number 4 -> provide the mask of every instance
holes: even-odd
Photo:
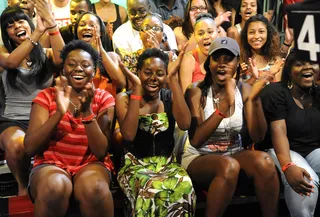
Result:
[[[320,52],[320,45],[316,43],[315,27],[314,20],[314,16],[312,15],[307,15],[301,29],[299,36],[297,40],[297,45],[299,50],[309,51],[310,55],[310,60],[313,61],[317,61],[317,52]],[[307,36],[308,34],[308,42],[304,42],[304,40]]]

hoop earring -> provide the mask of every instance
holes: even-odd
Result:
[[[287,87],[291,90],[293,86],[293,84],[291,78],[292,77],[290,77],[287,83]]]

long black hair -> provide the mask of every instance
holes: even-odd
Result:
[[[35,27],[29,16],[24,13],[20,8],[16,7],[7,7],[2,13],[0,18],[1,28],[1,34],[4,45],[8,52],[10,53],[17,48],[15,41],[10,38],[7,31],[7,27],[11,24],[17,21],[22,20],[26,20],[30,26],[32,33],[35,29]],[[40,44],[39,44],[34,46],[29,55],[30,60],[28,61],[32,62],[30,73],[30,75],[35,77],[36,85],[40,85],[47,79],[53,75],[47,70],[51,67],[45,67],[51,64],[50,63],[45,54]],[[18,84],[17,86],[16,79],[19,72],[17,69],[7,69],[7,81],[13,88],[21,90]]]
[[[241,23],[242,19],[241,15],[240,14],[241,7],[242,3],[243,0],[239,1],[236,12],[235,17],[235,24]],[[263,14],[263,10],[260,0],[256,0],[257,6],[257,14]]]

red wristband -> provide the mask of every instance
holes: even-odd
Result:
[[[285,172],[288,168],[292,166],[296,166],[297,165],[293,162],[290,162],[286,164],[282,167],[282,172]]]
[[[60,31],[58,30],[54,32],[49,32],[49,35],[52,36],[60,34]]]
[[[139,100],[143,99],[142,98],[142,96],[134,95],[130,95],[130,99]]]
[[[222,117],[222,118],[226,118],[226,115],[222,113],[219,109],[216,109],[214,113]]]
[[[95,121],[96,115],[94,113],[89,116],[87,117],[82,117],[81,119],[82,123],[89,123],[93,121],[94,119]]]

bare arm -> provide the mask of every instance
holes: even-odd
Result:
[[[187,88],[192,82],[192,77],[195,67],[195,60],[191,52],[187,52],[183,57],[179,73],[179,77],[181,86],[183,93],[185,92]]]
[[[127,12],[125,8],[121,6],[119,6],[120,17],[121,19],[122,24],[126,22],[127,22],[128,18]]]

